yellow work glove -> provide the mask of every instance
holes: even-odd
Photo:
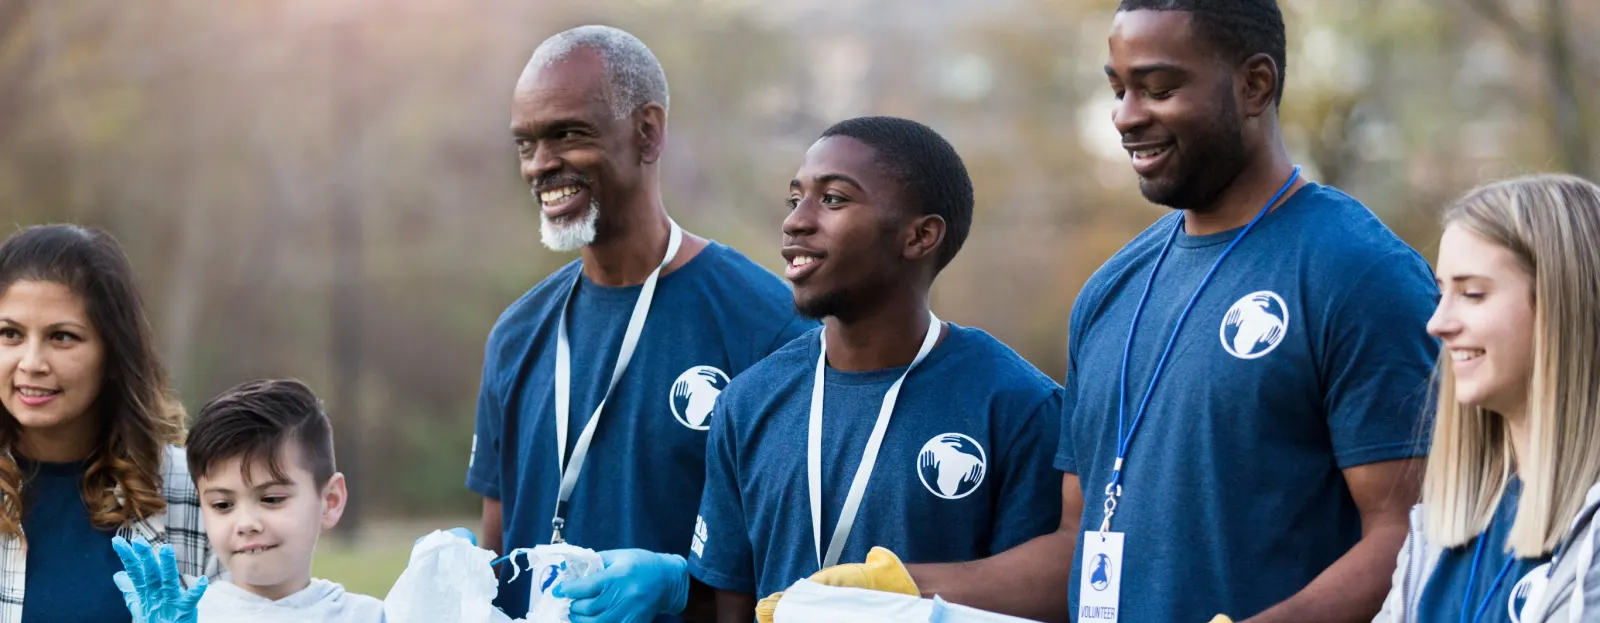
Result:
[[[807,579],[813,582],[828,586],[860,588],[916,596],[920,596],[920,591],[904,565],[894,553],[887,549],[874,546],[863,563],[842,564],[820,570]],[[772,623],[776,607],[783,594],[779,592],[762,599],[756,606],[757,623]]]

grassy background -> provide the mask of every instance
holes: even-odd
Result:
[[[341,583],[347,591],[383,599],[407,565],[413,541],[431,532],[461,526],[476,530],[480,518],[471,517],[451,520],[372,520],[368,522],[359,541],[353,542],[327,536],[320,540],[313,563],[313,576]]]

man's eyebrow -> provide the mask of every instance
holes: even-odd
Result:
[[[1130,68],[1129,79],[1138,79],[1154,73],[1173,73],[1183,75],[1189,75],[1189,71],[1181,66],[1169,63],[1150,63]],[[1109,65],[1104,65],[1104,71],[1108,77],[1117,77],[1116,70]]]

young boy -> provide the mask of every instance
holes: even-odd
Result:
[[[335,471],[332,429],[318,399],[303,382],[268,380],[242,383],[203,406],[187,439],[187,459],[199,494],[206,533],[229,578],[209,586],[199,604],[199,622],[300,621],[376,623],[384,620],[383,602],[375,597],[346,593],[340,584],[311,577],[312,556],[321,531],[336,526],[348,497],[343,475]]]

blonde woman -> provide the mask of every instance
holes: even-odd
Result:
[[[1412,531],[1399,557],[1392,588],[1378,622],[1600,621],[1600,568],[1593,565],[1596,543],[1593,518],[1600,501],[1600,335],[1600,186],[1571,176],[1544,175],[1499,182],[1471,191],[1447,211],[1436,270],[1442,296],[1428,330],[1442,341],[1437,409],[1421,504],[1411,512]]]

